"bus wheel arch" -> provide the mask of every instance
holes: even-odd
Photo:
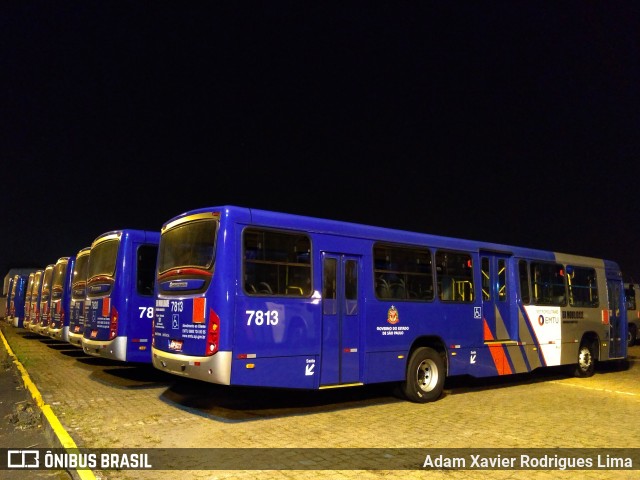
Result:
[[[577,360],[574,370],[574,376],[584,378],[591,377],[595,372],[595,366],[598,359],[599,358],[598,349],[599,342],[597,336],[593,332],[584,334],[578,349]]]
[[[405,380],[401,382],[400,387],[401,392],[404,397],[409,400],[416,403],[425,403],[434,401],[441,397],[443,392],[447,369],[447,359],[446,350],[441,342],[436,342],[424,341],[416,344],[411,350],[408,357],[405,375]]]

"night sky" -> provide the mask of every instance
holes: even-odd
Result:
[[[206,206],[232,204],[618,260],[628,279],[640,280],[640,7],[637,2],[374,2],[199,2],[19,1],[0,4],[0,132],[2,223],[0,239],[0,277],[14,267],[42,267],[75,253],[106,231],[122,228],[159,230],[163,222],[185,211]]]

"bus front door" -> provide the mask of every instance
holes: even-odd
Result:
[[[320,387],[336,385],[358,383],[360,379],[360,317],[358,279],[360,258],[344,254],[322,252],[323,279],[322,309],[323,313]]]
[[[610,332],[609,345],[609,358],[622,358],[626,356],[627,327],[625,306],[622,298],[623,287],[619,279],[607,279],[608,307],[608,312]]]

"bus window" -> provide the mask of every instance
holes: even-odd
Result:
[[[154,290],[156,259],[158,250],[157,246],[147,245],[143,245],[138,248],[137,255],[137,292],[141,295],[153,295]]]
[[[550,305],[563,306],[567,304],[566,299],[564,273],[564,268],[561,264],[532,262],[530,271],[534,302],[537,305]]]
[[[490,274],[489,260],[487,257],[483,257],[481,261],[482,288],[482,294],[483,300],[487,301],[491,299],[491,295]]]
[[[337,306],[336,302],[337,294],[336,283],[337,263],[335,258],[327,258],[324,260],[323,283],[323,313],[326,315],[335,315],[337,312]]]
[[[599,302],[596,274],[595,269],[590,268],[567,266],[567,278],[569,297],[569,305],[576,307],[599,307]]]
[[[433,299],[433,285],[431,255],[430,250],[423,248],[391,245],[387,244],[375,244],[373,251],[375,286],[376,297],[380,299],[428,301]]]
[[[636,310],[636,302],[635,291],[632,285],[625,288],[625,295],[627,303],[627,310]]]
[[[463,253],[440,250],[436,253],[436,269],[438,292],[439,300],[447,301],[472,302],[474,297],[473,292],[473,285],[472,264],[470,255]]]
[[[507,300],[506,269],[506,263],[504,259],[499,259],[498,262],[498,286],[497,284],[498,289],[497,293],[499,301],[504,302]]]
[[[311,294],[310,238],[302,234],[280,232],[251,228],[247,228],[244,233],[243,248],[244,246],[243,264],[245,283],[245,292],[250,295],[263,295],[307,297]]]
[[[527,267],[527,262],[524,260],[520,260],[518,264],[518,270],[520,282],[520,293],[521,299],[523,304],[529,304],[531,299],[530,293],[529,278]]]
[[[97,277],[103,277],[112,278],[115,272],[118,253],[118,249],[120,242],[116,237],[115,239],[104,241],[96,245],[95,250],[91,251],[88,278],[89,280],[94,279]]]

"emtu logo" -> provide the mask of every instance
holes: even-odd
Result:
[[[7,468],[16,468],[20,469],[29,468],[39,468],[39,450],[8,450],[7,455]]]
[[[542,326],[544,325],[545,321],[545,320],[543,315],[539,315],[538,320],[539,325]]]

